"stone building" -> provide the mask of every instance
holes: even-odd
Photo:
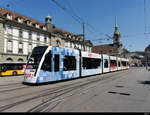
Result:
[[[102,52],[102,54],[115,55],[116,56],[117,55],[121,56],[124,52],[126,50],[122,48],[122,44],[120,39],[121,35],[118,29],[118,25],[116,21],[115,25],[115,29],[114,34],[112,40],[113,38],[113,44],[108,44],[93,46],[92,51],[92,52],[101,54]]]
[[[26,62],[27,60],[27,56],[31,53],[33,48],[37,46],[44,46],[42,45],[54,46],[67,47],[72,48],[79,49],[83,51],[91,52],[92,44],[90,41],[82,40],[84,39],[72,33],[56,28],[54,24],[52,24],[52,19],[50,15],[48,15],[45,19],[45,23],[40,22],[36,20],[11,11],[7,10],[3,8],[0,8],[0,62]]]

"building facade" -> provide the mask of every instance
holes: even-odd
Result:
[[[90,41],[85,41],[80,37],[79,37],[72,33],[56,28],[54,24],[52,24],[52,20],[51,16],[48,15],[45,19],[45,23],[40,22],[31,18],[21,15],[11,11],[5,10],[7,9],[0,8],[0,62],[25,62],[27,61],[27,57],[31,54],[33,48],[37,46],[42,46],[46,45],[51,46],[65,47],[77,49],[84,51],[91,52],[92,44]]]
[[[122,53],[123,55],[124,49],[122,48],[122,44],[120,39],[121,35],[118,29],[118,25],[116,20],[115,25],[115,29],[114,34],[112,38],[113,40],[113,44],[107,44],[94,46],[92,49],[92,52],[102,54],[115,55],[116,57],[116,55],[121,57]]]

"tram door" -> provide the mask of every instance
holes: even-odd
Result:
[[[52,62],[53,66],[53,70],[52,68],[53,74],[54,81],[62,80],[61,79],[60,66],[60,55],[58,54],[53,54],[53,64]]]
[[[54,72],[59,72],[59,64],[60,66],[59,60],[59,56],[60,55],[56,54],[54,56]]]

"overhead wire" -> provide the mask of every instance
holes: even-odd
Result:
[[[71,6],[68,0],[66,0],[66,2],[68,6],[70,9],[69,11],[66,7],[65,7],[59,3],[55,0],[50,0],[53,2],[59,7],[65,11],[67,13],[76,21],[81,24],[85,23],[87,26],[87,30],[94,35],[95,33],[97,36],[101,36],[103,34],[104,36],[104,33],[100,32],[101,33],[95,32],[97,31],[91,24],[87,23],[84,19],[77,15]]]
[[[82,18],[76,14],[69,1],[70,0],[66,0],[65,2],[68,6],[69,10],[60,3],[59,2],[55,0],[50,0],[53,2],[59,7],[62,9],[68,14],[76,21],[80,24],[83,24],[83,21],[87,26],[86,30],[87,29],[90,33],[90,36],[91,34],[93,38],[96,38],[94,39],[90,39],[91,41],[96,42],[97,42],[97,40],[103,41],[107,40],[105,41],[113,40],[113,37],[105,33],[97,31],[93,25],[88,23]],[[147,31],[147,18],[146,14],[147,16],[146,11],[146,0],[144,0],[144,8],[145,24],[145,34]],[[142,35],[143,35],[143,33],[139,33],[141,34],[128,35],[124,35],[121,37],[126,38],[137,36]],[[104,36],[103,38],[101,37]]]
[[[68,9],[67,11],[67,8],[63,6],[55,0],[51,0],[52,2],[56,4],[56,5],[62,9],[69,15],[76,21],[81,24],[83,23],[77,18],[76,19],[76,15],[75,17]]]

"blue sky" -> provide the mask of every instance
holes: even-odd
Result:
[[[149,23],[150,25],[149,16],[150,6],[150,2],[149,0],[145,0],[146,2],[146,15],[144,15],[144,0],[56,0],[70,12],[82,18],[87,24],[85,25],[86,29],[86,39],[91,40],[94,45],[108,44],[113,42],[112,41],[112,40],[107,41],[106,38],[106,34],[110,35],[108,36],[113,36],[115,22],[115,18],[117,15],[118,26],[119,24],[119,30],[121,34],[121,40],[123,44],[123,48],[124,47],[131,51],[144,51],[145,47],[147,47],[150,43],[150,34],[144,34],[146,31],[146,33],[150,32]],[[9,9],[16,12],[21,14],[43,22],[44,22],[46,16],[49,14],[52,16],[52,23],[57,27],[75,34],[81,34],[82,32],[82,25],[76,21],[69,15],[63,10],[50,0],[0,0],[0,6],[4,8],[6,8],[6,7],[8,3],[10,5]],[[146,30],[145,28],[145,23],[147,26]],[[98,39],[104,39],[102,40],[96,40]]]

